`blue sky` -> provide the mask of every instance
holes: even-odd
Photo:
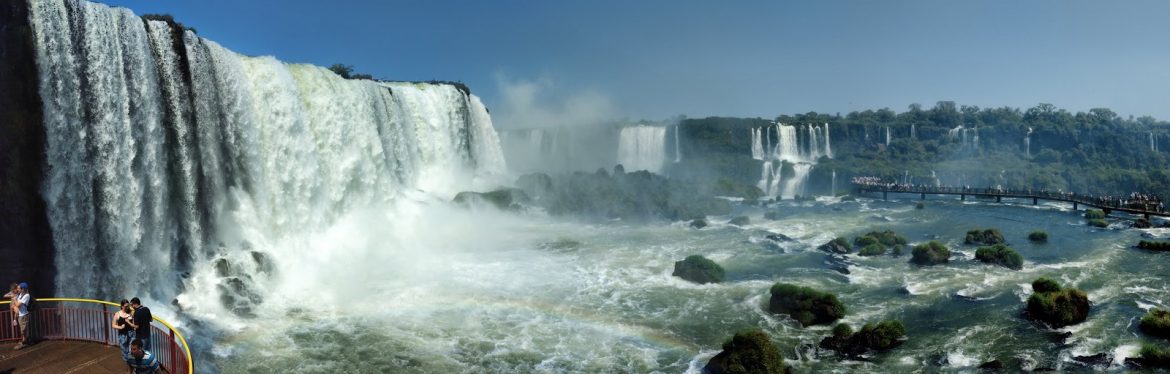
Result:
[[[929,107],[943,99],[965,105],[1030,107],[1044,101],[1075,112],[1105,106],[1122,115],[1170,117],[1170,1],[899,1],[716,2],[712,1],[347,1],[107,0],[107,4],[129,7],[137,13],[168,13],[226,47],[247,55],[272,55],[284,61],[328,65],[339,61],[380,78],[403,80],[457,80],[465,82],[489,105],[499,127],[508,128],[552,121],[581,122],[610,117],[661,119],[674,115],[772,116],[810,111],[839,112],[887,107],[902,112],[913,102]]]

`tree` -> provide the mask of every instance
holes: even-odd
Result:
[[[337,63],[335,63],[327,68],[341,77],[346,79],[350,79],[353,72],[353,66]]]

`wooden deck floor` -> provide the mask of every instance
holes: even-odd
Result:
[[[121,353],[118,347],[89,342],[69,341],[41,341],[36,344],[14,351],[15,344],[11,343],[0,344],[0,374],[21,373],[68,374],[76,373],[93,373],[97,374],[112,373],[124,374],[129,370],[121,357]]]

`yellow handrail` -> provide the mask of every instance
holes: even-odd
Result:
[[[161,323],[177,336],[183,348],[188,364],[188,373],[194,373],[193,366],[193,359],[186,341],[182,334],[168,322],[152,314],[153,319]],[[90,299],[70,298],[36,298],[36,302],[46,301],[95,303],[108,305],[120,308],[121,306],[116,303],[106,301]],[[0,305],[11,303],[10,299],[9,301],[0,301]]]

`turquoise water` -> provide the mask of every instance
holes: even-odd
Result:
[[[1137,321],[1148,307],[1168,305],[1167,255],[1129,248],[1145,234],[1163,237],[1170,231],[1122,229],[1127,223],[1117,220],[1111,229],[1091,229],[1069,206],[927,200],[925,210],[913,209],[917,199],[887,201],[781,203],[765,209],[781,211],[783,220],[763,220],[764,207],[740,206],[737,213],[751,216],[752,224],[742,228],[725,224],[731,217],[712,217],[710,227],[695,231],[684,224],[588,224],[531,213],[468,212],[434,208],[421,211],[418,222],[442,221],[442,229],[416,232],[408,240],[374,231],[365,232],[375,250],[365,251],[346,279],[358,279],[351,300],[335,305],[273,301],[266,304],[259,317],[222,332],[212,348],[213,365],[223,372],[285,371],[306,372],[698,372],[737,329],[763,328],[798,371],[885,372],[972,370],[983,362],[1000,358],[1010,369],[1079,368],[1073,357],[1105,353],[1111,361],[1093,369],[1122,370],[1124,357],[1132,357],[1147,339],[1137,331]],[[908,339],[902,346],[860,362],[817,356],[812,348],[832,326],[800,327],[794,320],[766,312],[769,287],[776,282],[796,283],[835,293],[849,309],[844,321],[854,326],[894,318],[906,323]],[[909,256],[846,257],[847,275],[832,269],[839,261],[814,248],[835,237],[891,229],[917,243],[938,239],[956,252],[949,265],[918,267],[908,263]],[[1059,330],[1046,329],[1020,317],[1032,280],[1045,275],[1086,291],[1094,305],[1087,322]],[[973,261],[975,247],[961,245],[965,232],[977,228],[997,228],[1026,260],[1023,270],[1014,271]],[[670,276],[674,261],[699,253],[721,264],[728,274],[725,283],[697,286]],[[1026,235],[1035,229],[1049,232],[1048,244],[1030,244]],[[776,244],[763,238],[769,233],[782,233],[796,241]]]

